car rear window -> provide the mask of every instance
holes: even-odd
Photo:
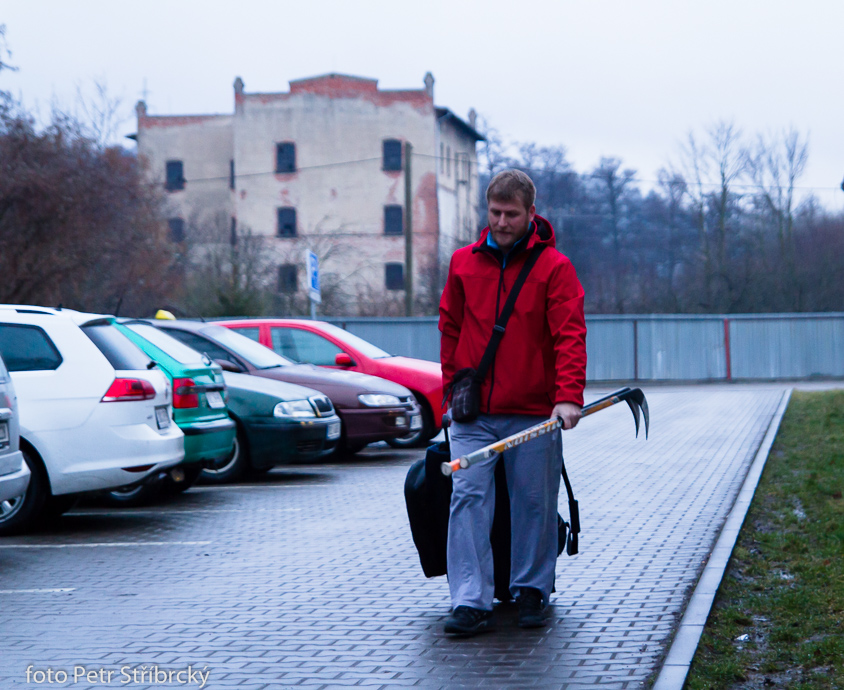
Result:
[[[272,327],[272,340],[275,351],[296,361],[311,363],[317,365],[324,365],[335,366],[335,356],[345,351],[322,336],[301,329]]]
[[[162,327],[162,330],[188,347],[196,351],[206,355],[213,360],[219,360],[231,362],[238,367],[243,368],[242,363],[233,355],[212,341],[204,337],[194,333],[178,329]]]
[[[155,346],[181,364],[198,364],[202,362],[202,354],[159,329],[147,324],[132,323],[124,325],[129,329]]]
[[[289,360],[280,356],[273,351],[258,343],[227,328],[220,326],[210,326],[202,329],[202,334],[216,341],[259,369],[287,366],[293,363]]]
[[[36,326],[13,324],[0,324],[0,353],[9,371],[13,372],[26,371],[53,370],[57,369],[63,361],[61,355],[46,333],[40,328]]]
[[[232,327],[231,330],[252,340],[256,342],[260,343],[260,327]]]
[[[127,337],[111,324],[83,325],[82,330],[92,341],[116,370],[142,370],[147,369],[151,359],[145,354]]]
[[[323,324],[321,327],[327,332],[367,356],[373,359],[387,358],[392,357],[389,353],[369,342],[333,324]]]

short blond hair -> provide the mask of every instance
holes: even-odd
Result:
[[[530,177],[522,171],[514,169],[509,169],[496,174],[489,183],[486,192],[487,203],[494,199],[500,201],[511,201],[518,197],[528,210],[534,205],[536,196],[536,188]]]

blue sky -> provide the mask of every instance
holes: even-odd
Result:
[[[386,2],[365,0],[293,2],[196,0],[129,2],[114,0],[3,0],[0,16],[18,73],[0,72],[0,85],[47,113],[52,101],[71,105],[78,85],[88,90],[96,77],[106,81],[112,94],[122,97],[126,119],[123,133],[134,132],[133,105],[145,90],[151,114],[181,114],[232,111],[232,80],[241,75],[248,91],[285,91],[289,80],[333,71],[377,78],[382,88],[420,88],[426,71],[435,74],[435,100],[464,116],[472,106],[509,140],[565,145],[577,170],[588,171],[605,155],[619,156],[646,181],[678,153],[678,144],[690,130],[700,132],[718,120],[731,120],[747,134],[772,133],[792,126],[809,136],[810,163],[800,185],[813,188],[827,208],[844,209],[842,137],[842,92],[844,5],[840,0],[688,0],[567,0]]]

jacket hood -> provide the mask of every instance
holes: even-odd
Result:
[[[536,214],[531,228],[528,232],[528,240],[524,247],[525,250],[530,249],[537,245],[543,245],[552,247],[556,246],[555,234],[553,228],[548,220]],[[472,253],[484,250],[487,246],[487,238],[490,232],[489,225],[482,230],[480,237],[472,246]]]

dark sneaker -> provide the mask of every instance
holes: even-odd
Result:
[[[493,617],[493,612],[466,606],[459,606],[454,609],[452,613],[446,621],[444,629],[446,633],[453,634],[466,637],[493,630],[494,628]]]
[[[520,590],[517,600],[518,606],[518,624],[520,628],[533,628],[544,627],[547,623],[547,619],[542,595],[539,590],[532,588],[524,588]]]

